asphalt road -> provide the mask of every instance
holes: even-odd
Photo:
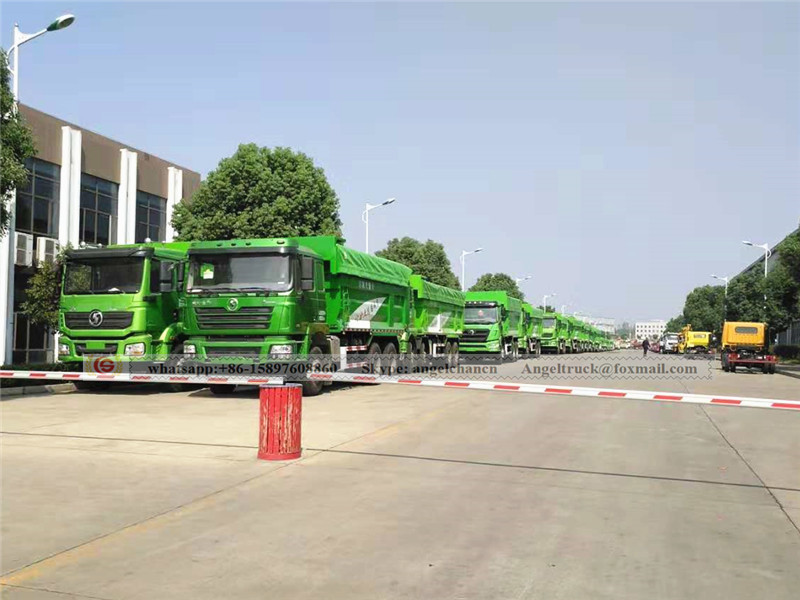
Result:
[[[257,401],[251,389],[221,399],[206,392],[166,393],[150,388],[101,394],[73,394],[9,399],[2,402],[2,597],[28,600],[170,598],[276,598],[575,599],[796,598],[800,583],[800,414],[790,411],[395,386],[362,386],[337,389],[304,401],[303,459],[285,464],[256,461]],[[714,372],[711,378],[684,383],[687,391],[800,398],[800,380],[785,377]],[[672,389],[674,381],[580,381],[579,385]]]

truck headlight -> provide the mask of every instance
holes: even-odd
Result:
[[[196,345],[194,344],[184,344],[183,349],[183,353],[186,354],[196,354]]]
[[[66,355],[70,354],[70,348],[68,344],[63,343],[59,343],[58,350],[58,354],[61,355]]]
[[[270,355],[287,355],[293,353],[293,346],[289,344],[285,344],[281,345],[273,345],[270,350]]]
[[[125,346],[124,355],[127,356],[143,356],[145,353],[145,343],[140,342],[140,343],[129,344]]]

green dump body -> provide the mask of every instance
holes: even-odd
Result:
[[[449,340],[457,342],[463,333],[464,321],[465,293],[426,281],[420,275],[411,275],[409,281],[412,291],[412,299],[413,311],[409,333],[413,339],[420,339],[426,336],[439,336]]]
[[[541,350],[542,323],[544,314],[544,311],[527,303],[522,303],[522,316],[524,332],[524,337],[520,335],[520,348],[525,350],[529,354],[539,354]]]
[[[466,302],[463,333],[460,346],[461,351],[467,353],[495,353],[503,355],[517,354],[520,332],[523,326],[522,313],[522,302],[502,291],[466,292]]]
[[[314,236],[192,243],[189,249],[189,263],[184,304],[184,324],[187,352],[201,356],[245,356],[260,357],[307,353],[313,346],[334,354],[349,343],[362,350],[375,341],[395,345],[395,350],[406,351],[411,310],[410,270],[407,266],[344,247],[340,238],[332,236]]]
[[[86,355],[108,355],[120,359],[130,360],[143,356],[167,357],[181,336],[180,325],[177,318],[182,270],[189,244],[184,242],[169,243],[147,243],[90,248],[71,249],[67,251],[60,300],[59,329],[61,333],[58,350],[59,360],[69,363],[81,363]]]

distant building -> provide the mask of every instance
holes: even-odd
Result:
[[[598,317],[593,317],[586,315],[580,315],[576,314],[575,317],[583,321],[592,325],[602,332],[613,335],[616,330],[616,324],[615,319]]]
[[[634,330],[636,339],[657,338],[661,336],[666,331],[666,321],[660,320],[651,320],[653,321],[636,322]]]

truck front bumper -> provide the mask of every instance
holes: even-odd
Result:
[[[153,343],[152,336],[148,334],[138,334],[123,338],[75,338],[64,335],[60,336],[58,342],[58,357],[61,362],[70,363],[82,363],[86,356],[106,355],[119,360],[136,360],[156,354],[157,348]],[[126,350],[130,346],[129,352],[135,350],[137,354],[126,355]]]

